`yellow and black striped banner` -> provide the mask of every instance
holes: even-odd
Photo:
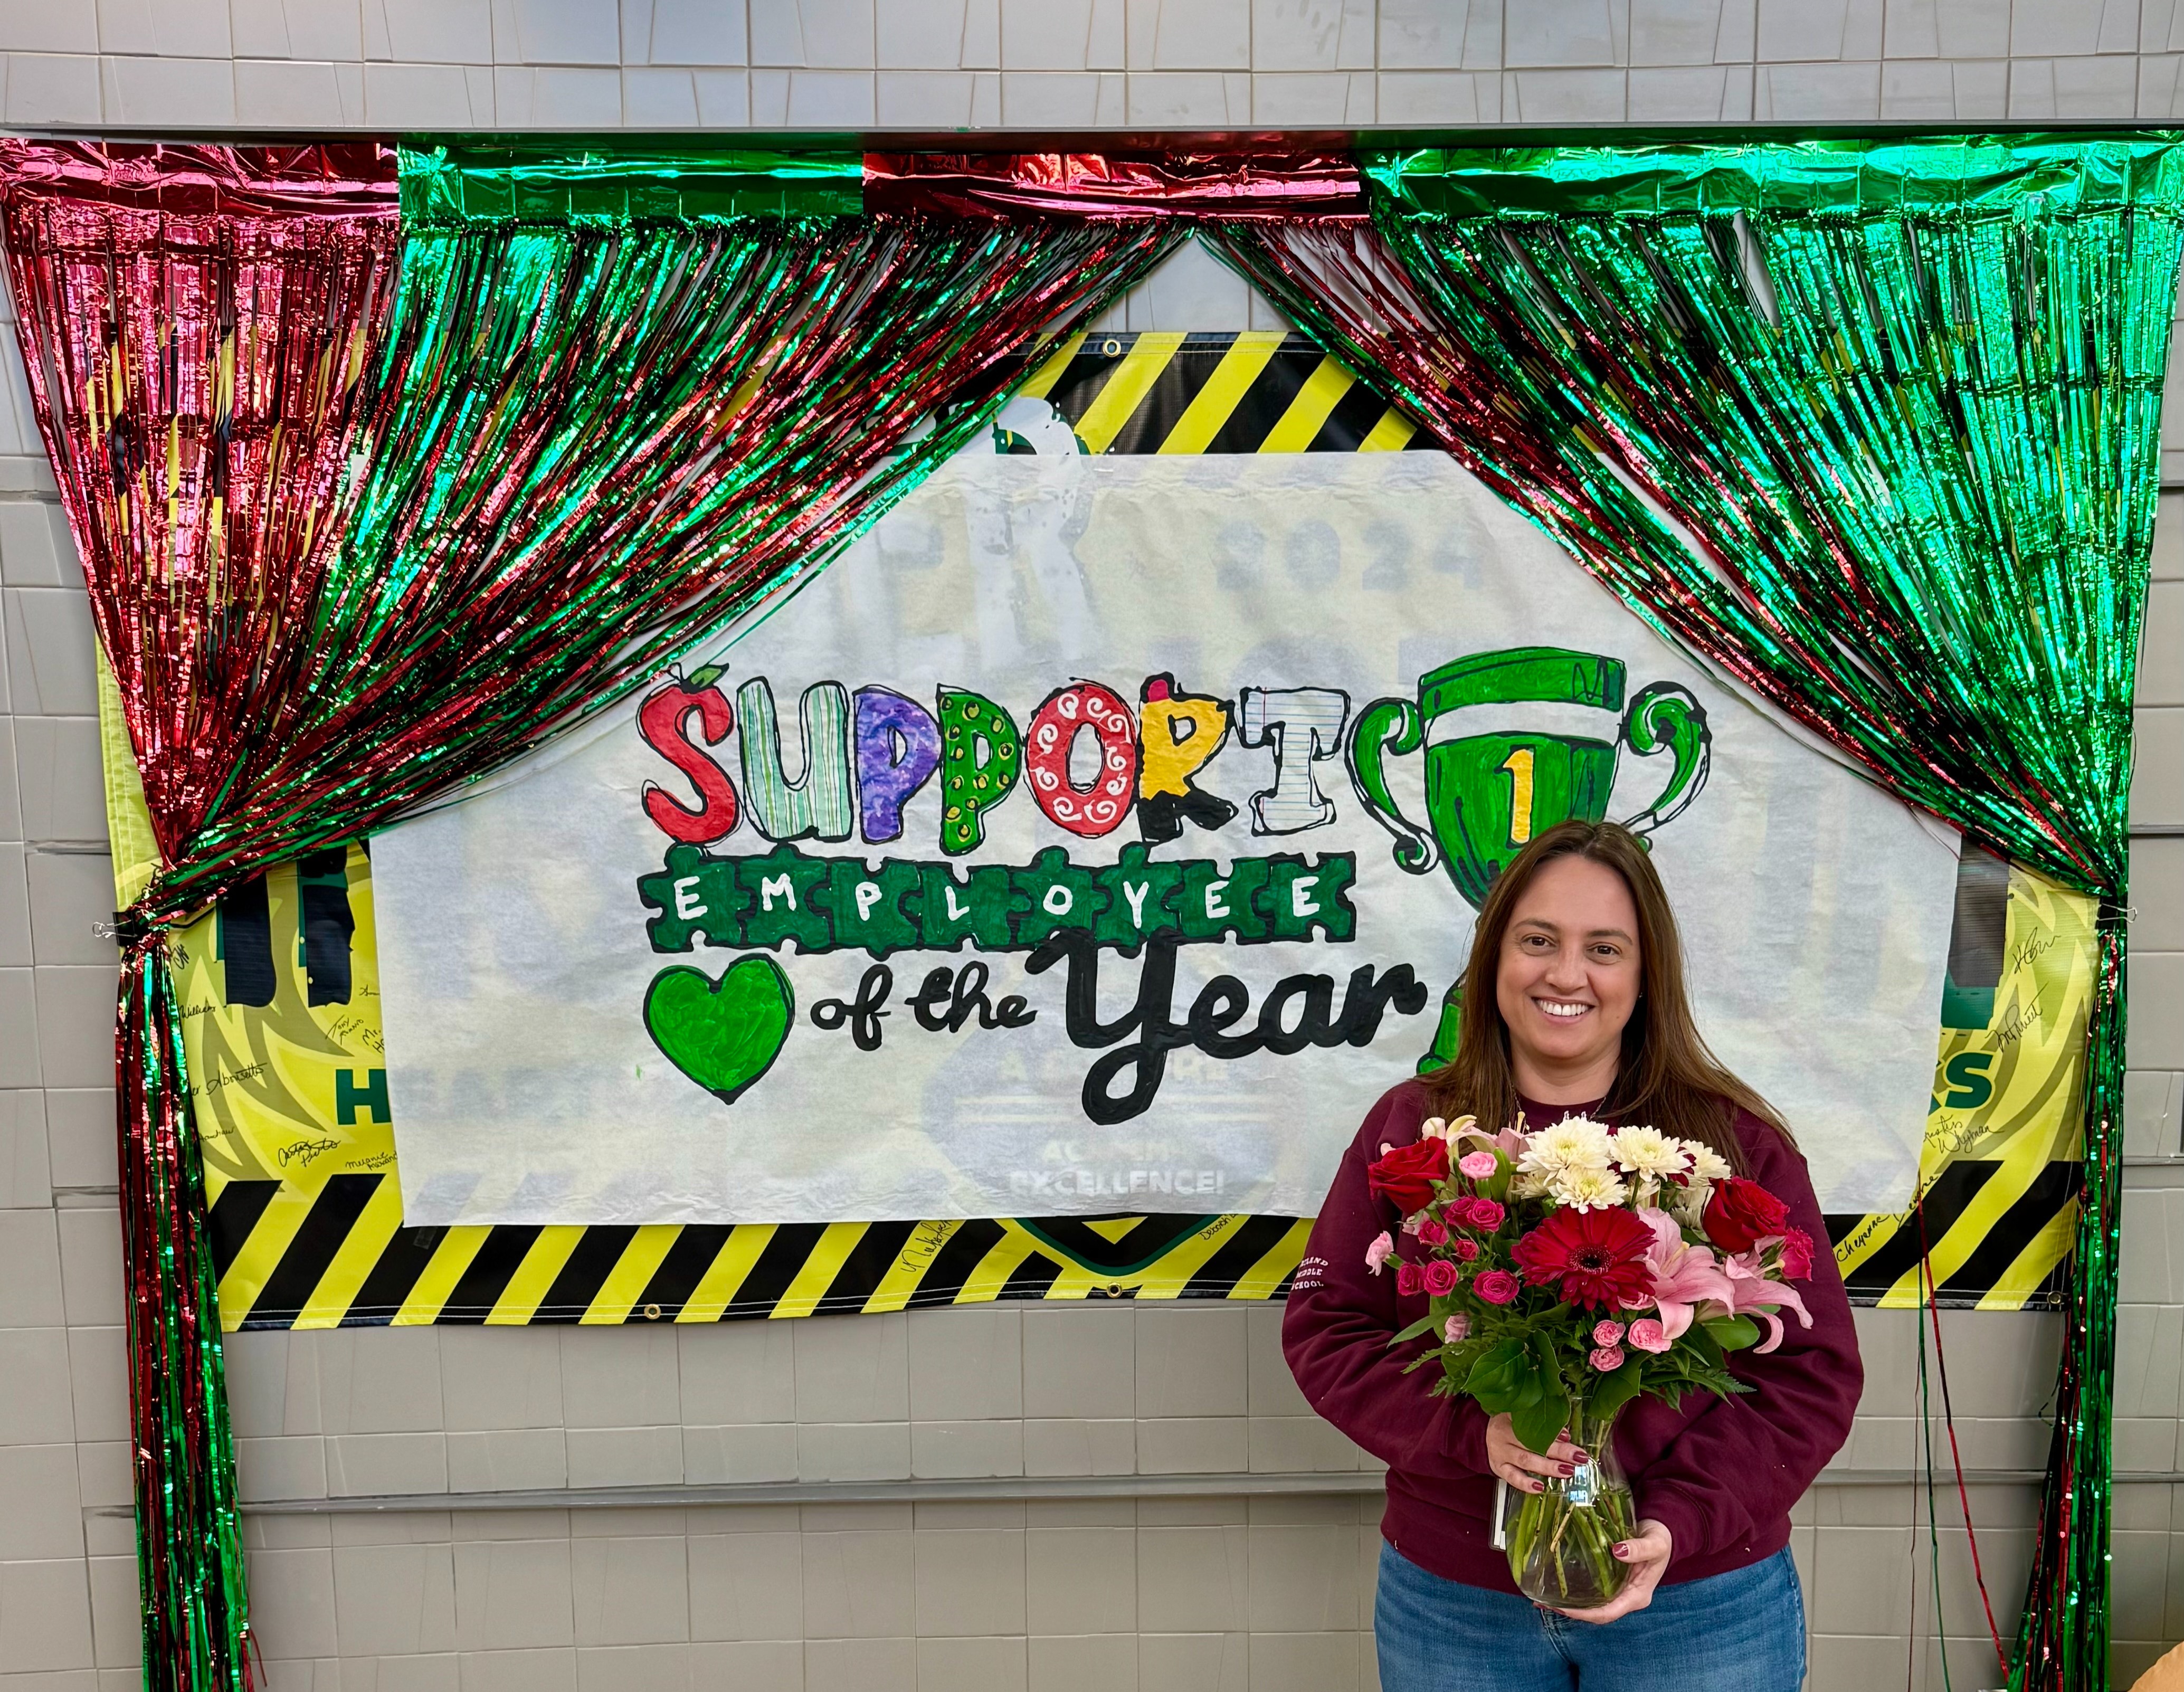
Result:
[[[225,1328],[714,1321],[1028,1299],[1281,1297],[1301,1255],[1310,1222],[1283,1216],[1140,1216],[741,1226],[404,1227],[384,1066],[369,854],[354,846],[279,867],[180,934],[173,956],[206,1170]],[[1977,856],[1960,876],[1951,982],[1919,1190],[1942,1302],[2012,1309],[2049,1297],[2075,1222],[2081,1073],[2093,963],[2091,904]],[[1021,393],[1046,404],[1080,452],[1153,454],[1429,448],[1430,439],[1301,335],[1143,332],[1072,335],[1042,361]],[[1919,1215],[1830,1217],[1839,1260],[1859,1302],[1896,1305],[1916,1300]],[[102,674],[102,718],[119,905],[128,905],[151,872],[152,842],[110,680]],[[1001,451],[1045,448],[1000,431]]]
[[[2084,1069],[2088,1020],[2098,963],[2095,902],[1970,848],[1960,863],[1940,1047],[1914,1210],[1829,1218],[1838,1261],[1855,1301],[1898,1309],[1919,1305],[1922,1275],[1929,1274],[1942,1305],[2007,1311],[2054,1303],[2075,1235],[2081,1177]]]
[[[1082,450],[1093,454],[1153,454],[1383,451],[1432,448],[1433,439],[1301,334],[1273,331],[1228,333],[1130,331],[1072,334],[1044,360],[1019,392],[1023,398],[1045,400],[1073,429]]]

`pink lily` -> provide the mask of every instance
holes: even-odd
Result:
[[[1717,1266],[1711,1249],[1685,1244],[1676,1220],[1658,1209],[1646,1208],[1635,1212],[1654,1233],[1654,1243],[1646,1254],[1652,1278],[1652,1295],[1664,1335],[1674,1341],[1691,1327],[1698,1305],[1712,1300],[1727,1303],[1737,1296],[1733,1284]]]
[[[1728,1294],[1720,1300],[1720,1313],[1733,1316],[1751,1314],[1769,1328],[1768,1338],[1754,1349],[1755,1355],[1764,1355],[1779,1347],[1784,1333],[1783,1323],[1773,1307],[1787,1306],[1795,1311],[1802,1327],[1810,1328],[1813,1321],[1797,1291],[1783,1283],[1766,1277],[1758,1248],[1724,1260],[1722,1266]]]
[[[1526,1145],[1527,1137],[1520,1128],[1514,1127],[1506,1127],[1496,1133],[1490,1133],[1475,1126],[1462,1127],[1452,1133],[1451,1138],[1459,1144],[1468,1141],[1475,1142],[1483,1148],[1499,1150],[1513,1166],[1521,1155]],[[1474,1120],[1467,1118],[1461,1121],[1470,1122]]]

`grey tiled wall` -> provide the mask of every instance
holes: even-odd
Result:
[[[615,128],[1302,127],[1752,120],[2167,119],[2178,113],[2184,20],[2174,0],[0,0],[5,122],[30,125],[357,129]]]
[[[2173,116],[2184,62],[2184,9],[2173,0],[0,0],[0,117],[11,125],[326,128],[1263,125]],[[253,1595],[272,1686],[283,1692],[649,1692],[655,1689],[1338,1689],[1373,1684],[1368,1621],[1377,1510],[1351,1498],[1145,1499],[249,1517]],[[242,1336],[230,1349],[243,1488],[253,1502],[682,1482],[1354,1471],[1357,1454],[1308,1415],[1280,1365],[1271,1309],[984,1309],[677,1332],[423,1330]],[[121,1692],[137,1684],[111,1099],[113,949],[92,932],[110,904],[86,615],[7,334],[0,337],[0,1692]],[[2119,1467],[2147,1477],[2176,1473],[2184,1344],[2184,837],[2137,841],[2126,1244],[2116,1433]],[[1923,1490],[1824,1484],[1799,1511],[1795,1541],[1812,1616],[1814,1688],[1942,1683]],[[2056,1336],[2049,1318],[1951,1313],[1942,1323],[1964,1464],[1978,1471],[2038,1467]],[[2137,822],[2184,828],[2184,404],[2176,404],[2140,699]],[[2160,1478],[2117,1490],[2117,1684],[2184,1632],[2184,1500]],[[1844,1469],[1908,1468],[1917,1439],[1917,1327],[1908,1314],[1861,1314],[1869,1388]],[[1110,315],[1123,327],[1273,326],[1272,314],[1210,261],[1188,251]],[[1939,1499],[1941,1596],[1954,1686],[1997,1686],[1957,1504]],[[2021,1485],[1974,1485],[1970,1497],[1988,1584],[2006,1631],[2022,1590],[2035,1494]]]

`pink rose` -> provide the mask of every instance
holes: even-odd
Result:
[[[1603,1319],[1596,1325],[1591,1336],[1595,1347],[1611,1348],[1618,1345],[1624,1339],[1624,1330],[1622,1324],[1614,1321]]]
[[[1468,1177],[1476,1180],[1490,1178],[1496,1172],[1498,1163],[1494,1153],[1482,1150],[1468,1153],[1458,1161],[1457,1167],[1461,1173]]]
[[[1446,1259],[1435,1258],[1429,1261],[1423,1266],[1422,1280],[1425,1293],[1434,1296],[1446,1296],[1455,1289],[1459,1277],[1455,1265]]]
[[[1419,1266],[1412,1261],[1406,1260],[1399,1262],[1397,1272],[1396,1284],[1399,1295],[1417,1295],[1421,1290],[1423,1279]]]
[[[1465,1238],[1458,1237],[1452,1241],[1451,1249],[1457,1259],[1465,1262],[1474,1261],[1479,1256],[1481,1249],[1476,1241]]]
[[[1663,1324],[1654,1317],[1641,1317],[1630,1324],[1627,1337],[1629,1344],[1641,1350],[1655,1354],[1663,1353],[1669,1350],[1672,1343]]]
[[[1393,1238],[1384,1230],[1368,1247],[1365,1253],[1365,1261],[1370,1273],[1377,1275],[1381,1272],[1383,1266],[1394,1250]]]
[[[1462,1220],[1470,1226],[1484,1232],[1490,1232],[1500,1227],[1506,1214],[1503,1205],[1496,1201],[1483,1198],[1474,1198],[1466,1202]]]
[[[1603,1372],[1611,1372],[1621,1367],[1625,1361],[1625,1354],[1618,1346],[1609,1346],[1595,1349],[1590,1353],[1589,1362],[1594,1370]]]
[[[1782,1274],[1786,1279],[1799,1280],[1808,1278],[1813,1264],[1814,1247],[1811,1236],[1802,1229],[1794,1227],[1785,1227],[1781,1239],[1780,1266]]]
[[[1444,1325],[1445,1343],[1453,1344],[1460,1342],[1468,1335],[1468,1317],[1461,1313],[1450,1315]]]
[[[1517,1277],[1505,1270],[1493,1269],[1480,1274],[1473,1283],[1473,1291],[1479,1298],[1490,1305],[1504,1305],[1513,1302],[1521,1288]]]
[[[1436,1246],[1446,1243],[1449,1238],[1449,1232],[1446,1226],[1439,1221],[1429,1217],[1421,1220],[1416,1231],[1418,1237],[1424,1245]]]

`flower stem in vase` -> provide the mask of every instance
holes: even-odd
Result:
[[[1572,1476],[1548,1478],[1541,1492],[1510,1494],[1515,1517],[1505,1529],[1513,1578],[1527,1597],[1557,1607],[1587,1609],[1612,1601],[1627,1581],[1630,1572],[1614,1555],[1614,1545],[1632,1535],[1635,1527],[1635,1500],[1613,1449],[1613,1417],[1592,1417],[1578,1409],[1572,1416],[1571,1437],[1589,1455]]]

